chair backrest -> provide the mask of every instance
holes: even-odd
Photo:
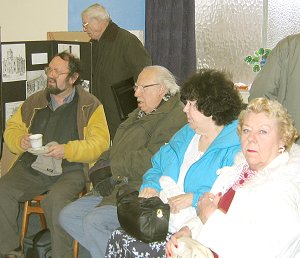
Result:
[[[133,110],[137,108],[137,101],[135,97],[134,96],[134,91],[133,89],[134,81],[132,77],[131,78],[121,81],[112,85],[111,87],[115,100],[118,110],[120,118],[122,121],[126,119],[127,119],[129,113],[133,111]]]

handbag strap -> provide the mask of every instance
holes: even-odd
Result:
[[[116,194],[117,203],[123,198],[128,195],[133,193],[138,195],[139,193],[140,192],[133,188],[132,188],[127,185],[122,185],[124,186],[121,186],[118,190]]]

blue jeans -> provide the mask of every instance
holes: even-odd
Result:
[[[117,210],[116,206],[108,205],[97,207],[102,200],[101,196],[87,195],[68,205],[60,212],[59,219],[60,224],[65,230],[67,232],[83,246],[88,250],[93,258],[105,257],[105,253],[108,241],[112,232],[120,226],[117,215]]]

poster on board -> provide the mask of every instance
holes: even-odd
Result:
[[[25,44],[21,43],[23,44],[3,44],[1,48],[2,62],[2,82],[20,81],[25,80],[26,80],[26,63]]]

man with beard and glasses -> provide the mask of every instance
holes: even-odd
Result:
[[[64,52],[55,56],[45,69],[47,77],[47,85],[46,89],[33,94],[21,105],[17,111],[7,122],[4,134],[4,140],[11,152],[18,154],[17,159],[8,173],[0,179],[0,257],[23,257],[20,247],[17,219],[19,211],[19,202],[23,202],[31,199],[35,196],[47,192],[45,198],[40,202],[45,213],[47,225],[51,232],[52,258],[72,257],[72,239],[58,224],[58,214],[63,207],[75,199],[85,186],[85,174],[90,164],[95,162],[102,152],[108,148],[110,140],[108,128],[103,107],[97,98],[83,89],[80,85],[80,61],[71,54]],[[31,148],[29,136],[36,133],[43,134],[43,147],[40,151]]]

